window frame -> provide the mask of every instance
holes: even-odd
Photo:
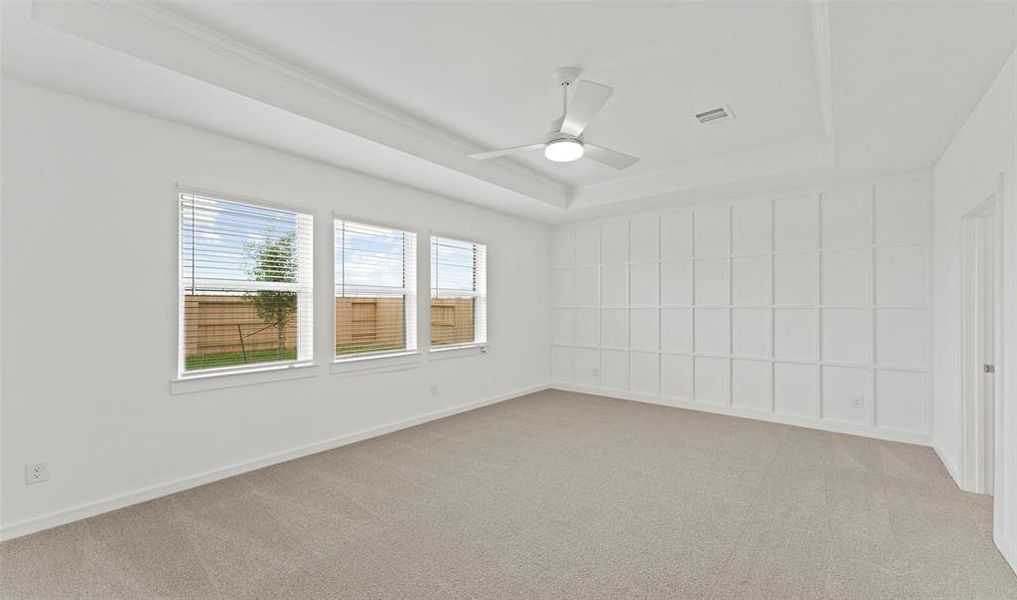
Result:
[[[235,376],[262,373],[254,376],[259,382],[310,376],[287,371],[316,366],[314,350],[314,297],[316,292],[314,282],[314,238],[315,214],[308,208],[178,183],[174,192],[176,207],[177,260],[176,265],[177,336],[176,345],[177,354],[176,375],[171,381],[171,392],[175,394],[248,384],[248,377],[234,383]],[[292,286],[298,295],[298,315],[295,320],[297,331],[297,359],[267,361],[242,365],[192,370],[186,370],[185,295],[186,286],[184,274],[184,196],[206,198],[251,206],[255,208],[293,213],[298,218],[298,228],[305,227],[309,236],[306,244],[297,245],[301,259],[298,268],[302,281],[282,285],[271,282],[235,282],[229,289],[280,289],[284,286]],[[299,224],[301,218],[308,220],[303,226]],[[209,284],[213,288],[220,284]],[[301,352],[307,355],[301,359]]]
[[[456,235],[448,235],[441,232],[430,231],[428,241],[428,308],[427,312],[429,360],[452,358],[466,355],[487,354],[490,345],[489,306],[487,290],[488,285],[488,245],[482,242],[465,239]],[[474,336],[472,341],[455,344],[433,345],[432,340],[433,302],[435,298],[436,284],[434,263],[432,261],[432,253],[436,239],[442,239],[461,244],[467,244],[483,249],[483,260],[475,262],[474,267],[475,290],[455,290],[459,295],[473,297],[478,301],[474,310]],[[478,331],[483,333],[483,340],[478,340]]]
[[[398,368],[415,364],[421,353],[420,342],[419,295],[419,232],[404,226],[374,219],[363,219],[345,212],[333,211],[331,227],[332,236],[331,253],[332,260],[331,281],[331,297],[332,327],[330,333],[332,352],[331,373],[345,373],[350,371]],[[366,226],[397,231],[405,234],[403,257],[404,273],[413,274],[404,283],[403,292],[406,299],[403,311],[404,335],[404,348],[385,351],[355,353],[347,355],[337,355],[336,350],[336,334],[338,323],[338,316],[335,304],[336,273],[337,269],[336,256],[336,224],[340,221]]]

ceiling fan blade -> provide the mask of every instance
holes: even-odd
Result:
[[[606,148],[584,142],[585,156],[611,167],[619,170],[623,170],[633,165],[639,161],[639,158]]]
[[[482,160],[498,157],[514,153],[541,148],[546,144],[542,143],[537,143],[523,146],[519,146],[484,152],[476,153],[468,155],[470,158]]]
[[[582,80],[575,84],[575,91],[572,98],[567,107],[560,131],[576,137],[580,136],[592,119],[601,109],[613,92],[613,88],[586,80]]]

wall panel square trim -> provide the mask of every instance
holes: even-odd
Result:
[[[816,426],[909,440],[929,433],[929,254],[931,186],[926,178],[887,182],[860,182],[842,187],[686,207],[561,227],[553,232],[552,373],[557,383],[666,403],[675,403]]]

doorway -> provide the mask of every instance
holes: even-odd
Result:
[[[964,370],[963,377],[965,393],[964,414],[964,466],[967,489],[979,493],[994,495],[995,484],[996,408],[997,403],[996,358],[999,354],[1000,333],[1000,285],[1001,278],[999,254],[1001,240],[998,193],[994,193],[964,216]]]

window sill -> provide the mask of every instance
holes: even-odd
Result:
[[[316,368],[318,364],[310,362],[261,366],[243,370],[222,372],[198,373],[180,376],[170,382],[170,393],[174,395],[274,382],[280,381],[313,377],[317,375]]]
[[[330,366],[331,374],[342,374],[372,372],[385,372],[410,369],[419,365],[420,357],[420,351],[414,350],[405,352],[360,356],[340,359],[336,359]]]
[[[488,354],[488,343],[481,343],[479,344],[466,344],[434,348],[429,351],[428,360],[439,360],[455,358],[466,356],[483,355]]]

